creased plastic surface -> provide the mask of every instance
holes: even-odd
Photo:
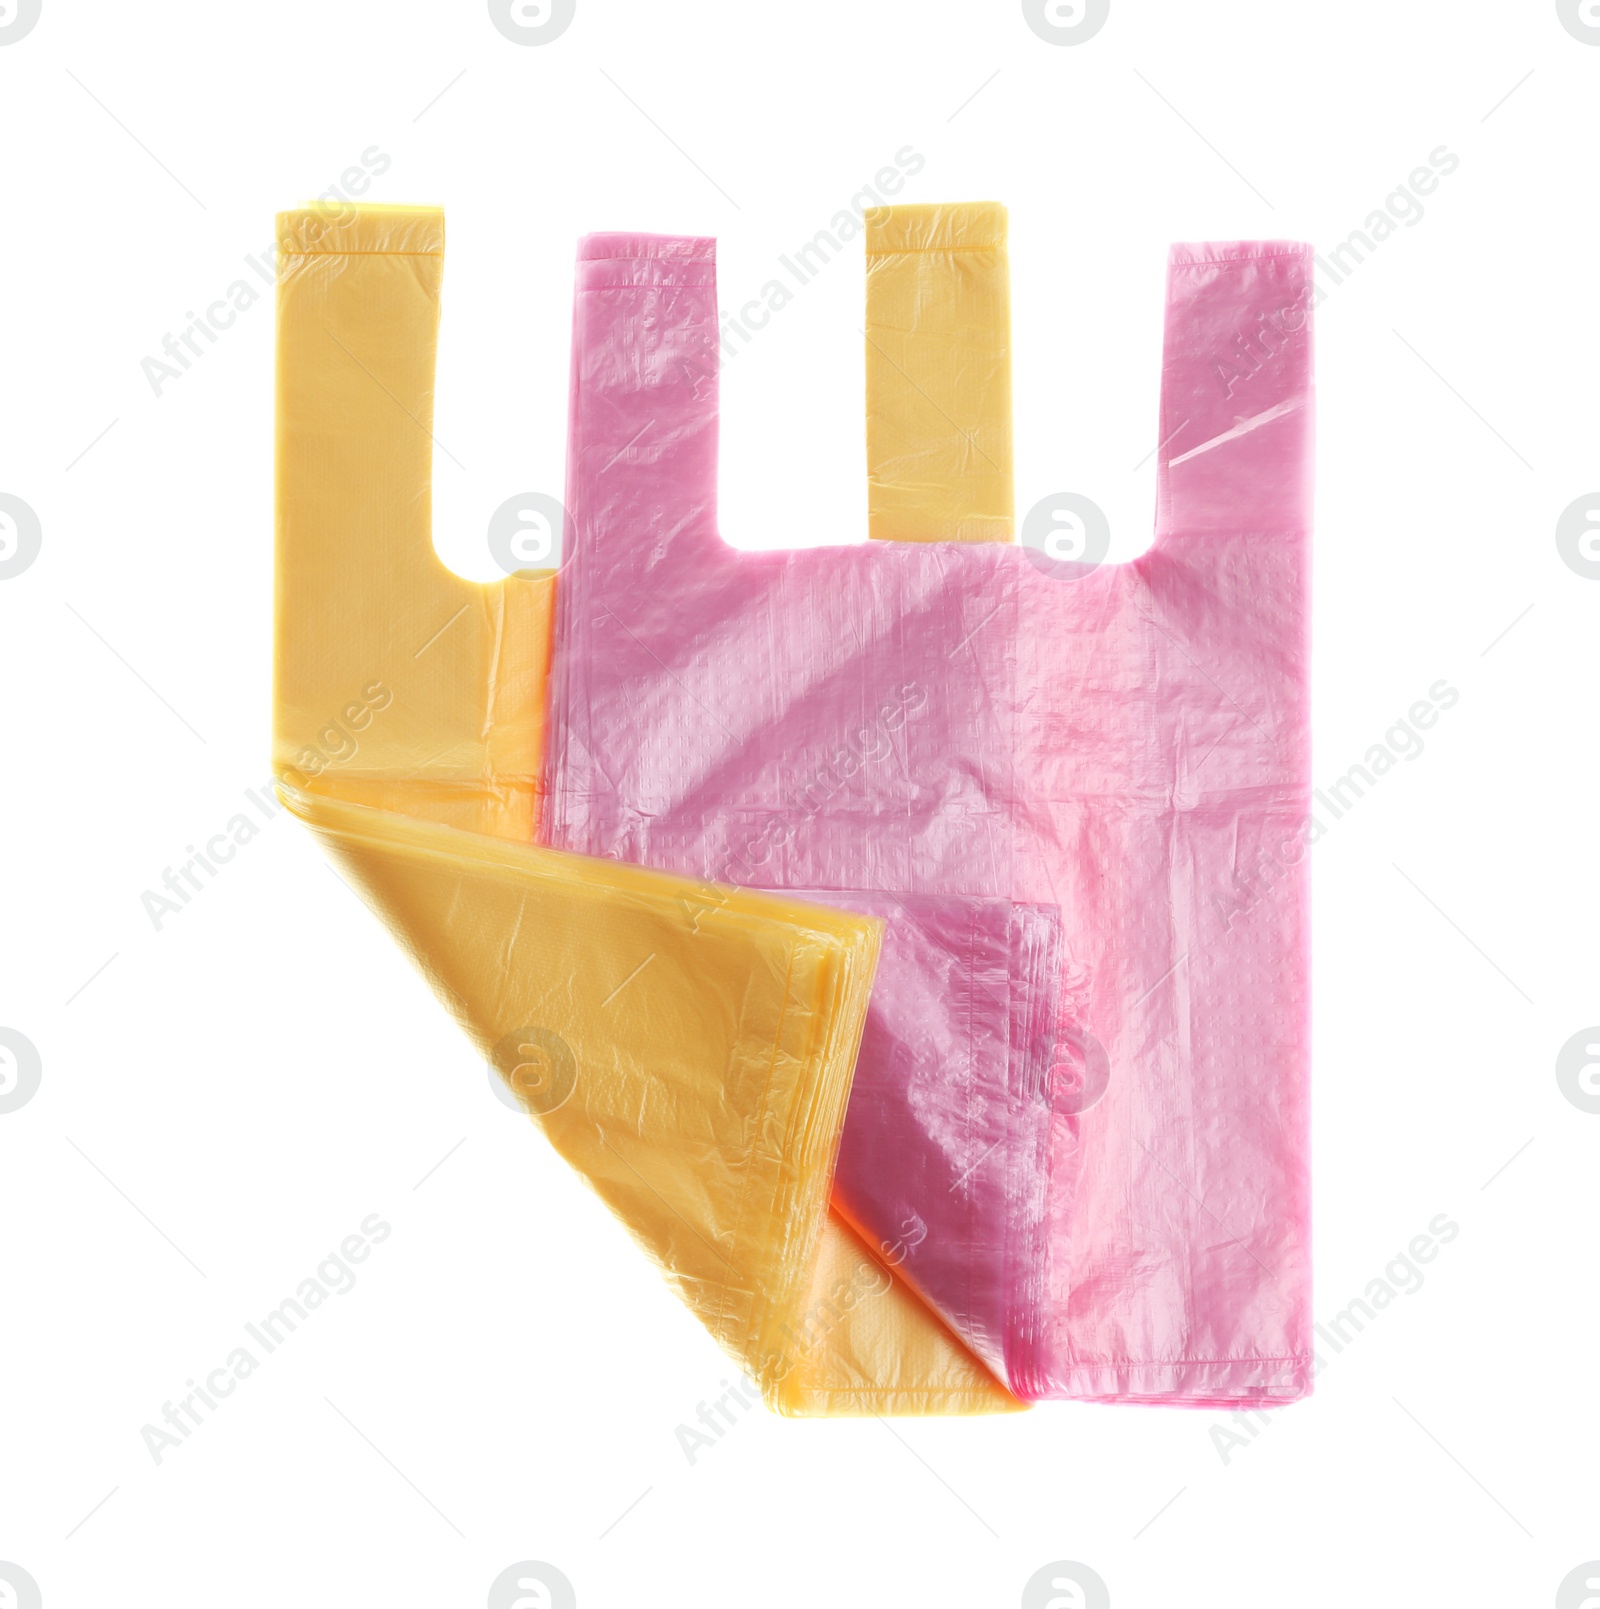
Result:
[[[1059,908],[1064,934],[1052,1083],[1048,1287],[1030,1373],[1010,1373],[1018,1393],[1192,1403],[1281,1403],[1309,1390],[1305,822],[1308,818],[1306,619],[1310,404],[1309,249],[1276,243],[1175,248],[1169,270],[1156,545],[1132,564],[1072,569],[1001,543],[907,542],[760,554],[727,548],[715,526],[717,316],[711,241],[601,235],[579,251],[568,500],[576,541],[562,574],[553,683],[548,831],[564,847],[762,886],[1001,898]],[[944,316],[925,333],[913,314],[962,302],[950,278],[984,270],[981,261],[917,246],[869,273],[868,331],[893,326],[897,361],[869,365],[873,506],[940,510],[970,469],[969,441],[996,438],[980,418],[945,436],[943,466],[884,444],[914,439],[928,399],[914,377],[937,368]],[[1110,1086],[1084,1111],[1082,1078],[1102,1046]],[[991,327],[990,373],[1001,372],[1008,348]]]
[[[357,886],[479,1048],[507,1076],[556,1148],[581,1172],[772,1404],[790,1411],[967,1411],[1016,1405],[901,1280],[887,1274],[827,1203],[882,924],[877,918],[540,848],[527,842],[536,816],[551,580],[524,576],[482,587],[451,577],[432,555],[430,509],[432,388],[443,247],[443,215],[428,209],[363,208],[337,221],[310,210],[280,218],[276,703],[273,761],[282,796]]]
[[[1060,961],[1060,913],[998,900],[807,890],[805,898],[883,917],[885,937],[840,1148],[833,1201],[886,1267],[902,1275],[999,1380],[1021,1383],[1032,1378],[1045,1284],[1055,987]]]

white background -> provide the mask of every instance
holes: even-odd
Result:
[[[1561,1045],[1600,1017],[1594,932],[1596,582],[1561,562],[1557,516],[1596,484],[1598,49],[1564,31],[1553,4],[1118,0],[1097,38],[1060,48],[1030,32],[1018,4],[584,0],[564,37],[531,49],[504,40],[480,4],[282,0],[272,7],[45,0],[39,26],[0,56],[0,486],[40,517],[40,558],[0,588],[4,785],[0,1021],[38,1046],[42,1087],[0,1122],[0,1556],[30,1571],[47,1606],[478,1605],[507,1564],[552,1561],[583,1605],[1012,1605],[1047,1561],[1084,1560],[1131,1606],[1550,1604],[1569,1570],[1600,1555],[1594,1185],[1600,1121],[1562,1097],[1553,1069]],[[561,488],[572,256],[580,233],[610,227],[718,235],[724,303],[746,299],[904,145],[927,158],[904,200],[1002,199],[1011,208],[1019,510],[1058,489],[1097,499],[1127,557],[1149,532],[1164,257],[1169,240],[1277,237],[1336,246],[1442,145],[1460,168],[1320,306],[1315,632],[1316,782],[1343,774],[1441,677],[1461,701],[1314,849],[1316,1316],[1331,1318],[1441,1212],[1461,1226],[1425,1277],[1324,1368],[1315,1393],[1222,1460],[1211,1413],[1056,1403],[1001,1420],[786,1422],[756,1410],[691,1467],[674,1436],[730,1368],[601,1208],[490,1089],[484,1067],[300,828],[281,816],[158,933],[140,898],[267,781],[272,550],[272,307],[269,293],[156,397],[140,365],[272,241],[274,212],[321,192],[373,145],[392,160],[368,198],[445,204],[450,232],[438,421],[439,550],[465,574],[493,576],[483,527],[503,497]],[[865,534],[859,241],[727,368],[723,393],[723,528],[744,545],[854,540]],[[372,1212],[393,1226],[349,1293],[331,1300],[158,1468],[139,1434]]]

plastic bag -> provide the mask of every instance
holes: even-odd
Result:
[[[549,645],[550,580],[519,577],[486,587],[456,579],[435,560],[430,536],[431,400],[443,246],[443,215],[429,209],[364,208],[332,218],[312,209],[279,218],[277,618],[274,767],[284,802],[311,827],[486,1056],[507,1076],[547,1136],[622,1220],[718,1340],[773,1400],[789,1401],[818,1381],[812,1314],[861,1282],[865,1258],[826,1204],[880,936],[880,921],[739,889],[707,890],[664,874],[531,846]],[[978,1404],[1001,1394],[938,1328],[928,1339],[924,1367]],[[859,1326],[917,1304],[897,1285],[861,1296]]]
[[[800,552],[730,553],[709,521],[715,484],[715,327],[711,242],[613,235],[593,237],[580,250],[569,474],[572,555],[562,570],[559,620],[583,623],[555,652],[552,736],[582,758],[548,800],[552,841],[755,886],[991,899],[1008,907],[1017,812],[1011,808],[1013,644],[1002,633],[977,641],[971,628],[995,608],[986,579],[996,572],[993,549],[938,544]],[[847,1144],[841,1190],[867,1204],[856,1225],[881,1254],[903,1240],[900,1223],[919,1212],[914,1197],[950,1192],[957,1179],[986,1228],[965,1240],[967,1255],[995,1260],[981,1271],[950,1249],[923,1253],[920,1289],[968,1345],[997,1368],[999,1358],[1031,1359],[1044,1321],[1039,1266],[1021,1278],[1005,1247],[1031,1241],[1048,1206],[1048,1155],[1024,1146],[1011,1156],[1034,1171],[1008,1179],[968,1168],[960,1142],[976,1100],[999,1109],[1022,1087],[1004,1056],[974,1072],[971,1015],[908,978],[927,1014],[896,1061],[901,1078],[918,1066],[923,1111],[903,1110],[900,1134],[872,1153],[888,1171],[942,1148],[950,1167],[937,1191],[909,1175],[895,1189],[850,1191],[850,1158],[869,1154]],[[870,676],[858,679],[858,630],[839,634],[836,621],[866,619],[890,637]],[[1004,388],[968,385],[963,394],[1003,417],[985,422],[991,444],[1010,439]],[[1022,1001],[1030,989],[1055,992],[1020,953],[1006,987]],[[965,1288],[987,1282],[1012,1305],[992,1307],[980,1324]],[[733,778],[752,778],[755,798],[747,808],[713,807]],[[996,496],[991,470],[976,489],[952,485],[948,510]],[[891,1002],[902,973],[881,971],[873,1008],[903,1021]],[[967,679],[951,663],[951,647],[982,657],[984,673]],[[562,837],[592,807],[605,824],[587,837]],[[1006,1386],[1028,1394],[1035,1365],[1025,1377],[1001,1368]],[[613,834],[605,812],[623,809],[631,825]],[[592,748],[587,722],[605,721],[603,747]],[[892,571],[898,588],[891,598],[871,592]],[[886,860],[882,827],[891,821],[897,849]],[[709,638],[718,650],[697,660],[692,645]],[[886,1053],[893,1036],[871,1035],[873,1054]],[[678,842],[679,821],[706,843]],[[922,1212],[937,1221],[943,1203],[922,1202]],[[985,260],[1004,256],[990,234]]]
[[[550,730],[548,828],[552,843],[700,875],[773,886],[975,896],[1059,907],[1065,932],[1054,1064],[1048,1285],[1031,1377],[1010,1380],[1019,1393],[1190,1403],[1281,1403],[1309,1390],[1305,824],[1308,820],[1306,601],[1310,428],[1309,249],[1274,243],[1174,249],[1169,272],[1156,543],[1130,565],[1071,564],[991,541],[746,553],[725,546],[715,525],[717,318],[711,241],[611,234],[586,240],[578,262],[568,496],[575,543],[561,574]],[[931,406],[916,377],[939,367],[950,307],[1004,308],[1004,253],[995,249],[997,209],[894,209],[869,229],[868,327],[869,373],[873,504],[914,525],[919,504],[942,535],[993,421],[952,418],[940,452],[907,452]],[[982,316],[964,322],[967,363],[978,376],[1004,374],[1008,335]],[[947,395],[935,409],[996,406],[998,381]],[[1083,1079],[1100,1067],[1110,1082],[1087,1112]]]

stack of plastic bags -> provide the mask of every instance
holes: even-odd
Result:
[[[808,1413],[992,1412],[1046,1397],[1272,1406],[1310,1389],[1305,835],[1309,812],[1306,646],[1310,457],[1309,249],[1280,243],[1175,248],[1169,269],[1156,544],[1132,564],[1094,566],[1012,544],[1009,281],[1003,208],[979,205],[884,209],[866,223],[869,543],[788,551],[738,551],[716,528],[718,321],[712,241],[601,234],[579,246],[568,445],[568,548],[561,571],[479,586],[445,572],[431,548],[431,423],[444,230],[439,211],[379,207],[279,219],[278,784],[567,1160],[580,1170],[775,1408]]]

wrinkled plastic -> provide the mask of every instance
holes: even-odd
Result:
[[[1034,1346],[1016,1348],[1006,1378],[1018,1395],[1269,1406],[1309,1390],[1305,824],[1309,818],[1306,619],[1310,430],[1309,249],[1275,242],[1174,249],[1169,267],[1155,546],[1129,565],[1071,566],[992,540],[749,553],[725,546],[716,527],[717,320],[712,241],[612,234],[585,241],[578,264],[568,494],[574,546],[562,570],[552,691],[547,828],[551,841],[575,850],[762,886],[1002,899],[1059,909],[1064,935],[1051,1083],[1047,1287]],[[994,421],[954,416],[931,455],[891,445],[916,440],[952,309],[1004,307],[1003,284],[977,298],[953,281],[1005,275],[992,209],[915,209],[899,238],[880,214],[867,289],[873,505],[944,535]],[[1003,374],[1010,336],[981,316],[959,332],[977,376]],[[946,391],[938,410],[995,407],[997,385],[978,382],[968,398]],[[957,1112],[949,1103],[916,1115],[932,1145]],[[1083,1079],[1102,1056],[1110,1084],[1086,1111]],[[989,236],[984,253],[958,251],[973,230]]]
[[[1009,1400],[899,1281],[885,1277],[827,1203],[882,924],[880,920],[739,889],[709,889],[658,872],[533,847],[549,635],[550,578],[518,577],[487,587],[454,578],[433,557],[430,514],[432,384],[443,247],[443,215],[429,209],[362,208],[333,218],[311,209],[279,218],[277,625],[274,767],[283,800],[312,829],[489,1060],[508,1078],[550,1140],[615,1212],[713,1334],[776,1405],[816,1412],[855,1389],[852,1347],[866,1352],[885,1325],[918,1341],[895,1384],[935,1383],[941,1407],[1005,1406]]]
[[[1037,1337],[1045,1302],[1055,985],[1060,963],[1061,923],[1056,910],[996,900],[891,895],[870,891],[806,891],[805,898],[884,918],[884,943],[840,1148],[833,1201],[886,1267],[899,1273],[1001,1382],[1021,1384],[1035,1377]]]

